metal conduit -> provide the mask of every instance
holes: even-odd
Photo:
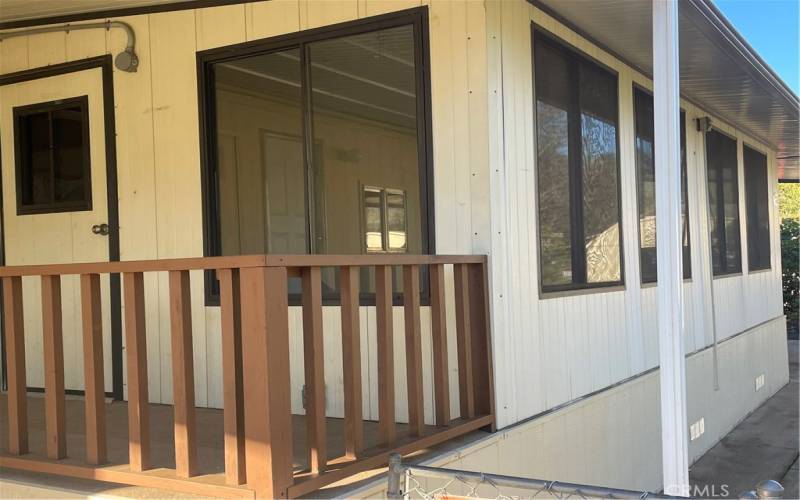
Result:
[[[0,32],[0,42],[9,38],[55,32],[64,32],[69,33],[70,31],[92,29],[104,29],[119,28],[124,30],[127,35],[127,41],[125,49],[116,56],[114,60],[114,64],[119,70],[129,72],[136,72],[140,60],[135,52],[135,33],[132,27],[125,22],[119,21],[105,20],[107,21],[79,24],[67,24],[59,26],[52,26],[11,31]]]

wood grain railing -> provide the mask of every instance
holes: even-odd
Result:
[[[7,451],[0,455],[0,466],[19,469],[218,496],[243,497],[295,497],[385,463],[390,453],[410,454],[494,423],[491,345],[488,316],[487,264],[485,256],[423,256],[399,255],[339,256],[257,256],[0,267],[4,303],[3,314],[7,363],[9,440]],[[219,280],[222,336],[224,456],[224,478],[198,475],[197,431],[194,388],[190,270],[214,270]],[[151,474],[150,406],[148,395],[144,273],[168,273],[174,407],[174,472]],[[127,362],[128,464],[108,464],[104,387],[100,275],[121,273]],[[86,456],[83,464],[67,461],[61,276],[79,274],[84,362]],[[341,321],[344,398],[344,454],[329,458],[324,390],[322,267],[338,269]],[[44,342],[46,458],[29,454],[22,277],[41,280],[42,332]],[[366,267],[374,268],[378,382],[378,447],[365,448],[359,315],[359,271]],[[294,467],[290,391],[288,278],[301,278],[308,467],[300,471]],[[402,333],[393,331],[393,272],[395,265],[402,268],[403,294],[408,425],[400,435],[395,417],[393,336]],[[450,409],[445,267],[452,266],[456,325],[460,418],[451,420]],[[431,330],[433,349],[433,381],[424,381],[420,317],[420,268],[427,266],[430,279]],[[435,426],[425,426],[423,384],[433,382]]]

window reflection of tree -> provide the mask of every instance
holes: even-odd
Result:
[[[583,177],[584,233],[586,249],[587,282],[607,282],[620,280],[619,217],[616,166],[616,125],[589,114],[582,113],[582,155]]]
[[[537,105],[537,126],[539,199],[539,219],[541,239],[541,251],[543,283],[550,284],[572,283],[571,254],[570,214],[568,158],[568,124],[567,111],[541,101]]]

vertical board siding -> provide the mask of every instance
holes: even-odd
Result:
[[[521,1],[487,1],[486,18],[490,157],[492,301],[498,426],[502,427],[657,366],[659,361],[656,315],[656,285],[640,285],[637,194],[633,113],[633,82],[651,89],[653,83],[533,6]],[[618,135],[625,290],[539,298],[535,122],[531,43],[532,21],[617,72],[619,103]],[[695,131],[692,119],[709,114],[683,101],[682,108],[686,111],[688,190],[693,279],[684,282],[684,337],[686,353],[698,351],[714,343],[711,319],[711,285],[714,289],[717,337],[721,340],[780,315],[779,234],[775,207],[771,205],[773,266],[771,271],[749,274],[743,250],[743,275],[711,280],[709,272],[704,135]],[[741,159],[739,168],[741,235],[746,238]],[[750,145],[760,144],[715,117],[714,122]],[[769,153],[771,195],[776,188],[774,153]]]

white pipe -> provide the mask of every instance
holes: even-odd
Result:
[[[6,39],[16,37],[63,31],[69,33],[70,31],[92,29],[104,29],[109,30],[114,27],[122,29],[127,33],[127,41],[125,50],[115,58],[115,63],[119,69],[124,71],[135,72],[138,65],[138,58],[135,53],[135,33],[132,27],[127,23],[120,21],[107,20],[103,22],[97,22],[77,24],[69,24],[17,30],[12,31],[0,32],[0,42]]]
[[[688,456],[683,308],[680,153],[679,24],[678,2],[669,0],[653,0],[653,42],[655,145],[657,260],[659,269],[657,293],[660,370],[662,456],[664,492],[671,495],[689,496]]]

